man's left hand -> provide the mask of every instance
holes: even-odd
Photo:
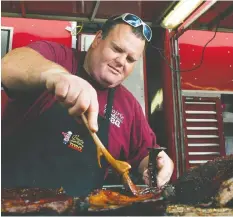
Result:
[[[157,178],[156,183],[157,181],[157,187],[161,187],[167,183],[170,179],[172,175],[174,167],[173,161],[171,160],[167,154],[163,151],[161,151],[155,160],[157,161],[157,167],[158,171]],[[141,162],[138,170],[142,172],[142,176],[145,183],[145,184],[149,185],[149,176],[148,165],[148,161],[149,157],[145,157]]]

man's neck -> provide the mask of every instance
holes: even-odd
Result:
[[[90,61],[89,63],[90,55],[90,51],[88,51],[85,56],[84,59],[83,65],[84,73],[86,73],[86,77],[84,74],[84,76],[87,80],[87,81],[91,83],[92,86],[94,86],[94,88],[101,90],[103,90],[108,89],[103,87],[93,78],[91,71],[90,64],[89,66]]]

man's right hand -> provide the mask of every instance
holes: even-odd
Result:
[[[58,64],[45,58],[39,52],[27,47],[20,48],[17,48],[11,51],[2,58],[1,70],[2,70],[1,78],[2,76],[2,82],[5,86],[13,91],[30,91],[33,89],[42,88],[46,87],[49,91],[53,92],[59,101],[60,102],[67,107],[69,114],[75,117],[75,118],[87,111],[87,116],[90,129],[94,132],[98,130],[97,122],[99,106],[97,98],[97,94],[93,87],[86,81],[76,76],[71,74],[64,68]]]
[[[69,114],[74,117],[79,117],[82,113],[87,112],[87,117],[90,129],[94,132],[98,132],[98,125],[97,123],[99,107],[97,96],[97,94],[95,90],[88,82],[81,78],[77,76],[66,73],[52,72],[48,73],[48,71],[46,75],[45,82],[46,86],[49,91],[53,92],[59,102],[65,106],[68,110]]]

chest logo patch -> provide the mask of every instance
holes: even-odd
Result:
[[[112,111],[110,119],[110,122],[116,126],[116,127],[120,128],[120,127],[124,120],[124,115],[117,110],[112,107]],[[106,109],[107,105],[105,105],[104,109],[104,113],[106,113]]]
[[[68,146],[66,147],[68,147],[75,150],[79,152],[82,152],[84,147],[84,141],[78,137],[80,136],[78,135],[72,135],[74,134],[70,131],[66,132],[62,132],[63,136],[64,136],[63,143],[64,144]]]

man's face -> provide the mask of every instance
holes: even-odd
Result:
[[[92,51],[89,62],[89,67],[91,76],[99,83],[104,87],[108,87],[109,88],[114,87],[121,83],[125,78],[129,76],[131,72],[132,72],[136,62],[141,56],[143,52],[145,44],[145,41],[137,37],[132,31],[131,26],[124,24],[117,24],[109,33],[105,39],[102,39],[102,36],[101,32],[98,32],[92,44]]]

